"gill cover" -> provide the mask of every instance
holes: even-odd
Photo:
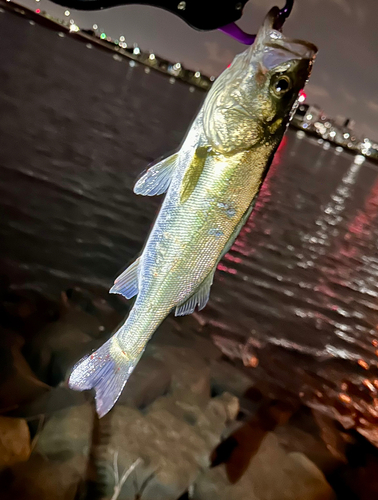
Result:
[[[307,81],[317,49],[313,44],[305,41],[288,39],[279,31],[273,28],[276,12],[274,7],[268,14],[257,35],[255,43],[244,52],[236,56],[233,62],[218,78],[211,89],[204,103],[203,125],[206,138],[213,148],[224,154],[237,152],[248,149],[260,142],[273,123],[282,123],[284,115],[289,115],[299,92]],[[286,106],[278,106],[274,95],[269,92],[270,78],[276,72],[292,71],[292,77],[296,80],[290,89],[290,99],[286,99]],[[283,116],[277,116],[278,109]],[[281,122],[276,121],[281,118]]]

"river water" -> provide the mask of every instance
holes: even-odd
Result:
[[[131,192],[136,179],[151,161],[176,149],[180,144],[205,95],[179,82],[171,84],[168,77],[114,60],[111,53],[102,52],[54,31],[32,24],[26,19],[3,12],[0,16],[1,41],[0,60],[0,107],[1,111],[0,186],[0,271],[10,276],[14,285],[33,288],[50,297],[57,297],[61,290],[76,285],[89,288],[108,289],[117,275],[141,249],[161,203],[161,198],[137,197]],[[358,165],[350,154],[336,151],[289,130],[276,156],[254,212],[231,250],[219,265],[209,303],[199,319],[209,325],[215,341],[229,356],[240,357],[255,375],[299,396],[304,402],[341,421],[345,427],[354,427],[377,444],[376,425],[378,414],[378,331],[377,243],[378,233],[378,169],[368,162]]]

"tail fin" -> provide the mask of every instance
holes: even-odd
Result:
[[[70,388],[79,391],[95,389],[96,410],[100,418],[110,411],[118,399],[129,377],[139,360],[141,355],[130,361],[121,352],[117,355],[112,347],[112,342],[113,338],[111,338],[95,352],[79,361],[75,366],[70,376],[68,383]]]

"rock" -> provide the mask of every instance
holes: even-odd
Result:
[[[245,500],[331,500],[335,498],[334,493],[321,472],[314,464],[301,453],[286,453],[280,445],[273,433],[268,433],[263,440],[259,448],[251,459],[245,474],[234,484],[230,483],[227,474],[226,468],[224,464],[203,472],[193,485],[191,498],[195,500],[228,500],[232,499]]]
[[[226,391],[231,393],[241,399],[246,393],[255,383],[252,377],[247,375],[240,369],[236,367],[229,362],[224,360],[214,360],[211,364],[210,371],[211,369],[211,381],[212,393],[219,394]]]
[[[0,484],[0,491],[4,492],[1,500],[73,500],[77,497],[77,493],[86,478],[88,463],[88,459],[91,443],[94,412],[92,405],[86,404],[56,412],[47,422],[34,439],[35,443],[34,449],[29,461],[11,468],[8,472],[8,481],[7,488]]]
[[[198,429],[200,433],[206,440],[212,450],[219,442],[227,425],[234,421],[239,411],[239,399],[228,393],[223,393],[223,394],[210,400],[210,401],[204,411],[199,417],[196,423]]]
[[[145,416],[135,409],[122,406],[116,406],[111,416],[111,441],[101,456],[104,474],[114,462],[115,453],[117,457],[116,462],[120,475],[139,459],[143,459],[128,482],[126,482],[119,495],[119,500],[134,500],[138,491],[135,487],[136,481],[139,489],[146,482],[143,494],[143,500],[175,500],[181,496],[195,479],[198,473],[198,469],[207,465],[206,455],[208,450],[205,440],[201,437],[191,425],[178,418],[169,411],[161,408],[154,409]],[[109,498],[114,490],[114,483],[113,474],[108,473],[105,488],[105,493]]]
[[[237,422],[238,426],[233,428],[231,433],[214,450],[212,454],[212,465],[215,466],[225,462],[227,475],[231,483],[235,483],[241,478],[246,471],[252,458],[260,448],[261,444],[267,433],[272,431],[279,425],[287,421],[292,413],[292,409],[284,403],[280,402],[267,400],[262,403],[256,412],[243,422]]]
[[[0,469],[14,465],[20,462],[24,462],[28,460],[31,452],[30,435],[28,426],[25,420],[5,417],[0,416]]]
[[[67,377],[67,372],[78,359],[87,353],[101,345],[108,337],[110,333],[119,322],[120,316],[107,302],[98,298],[92,298],[90,293],[76,288],[61,294],[61,301],[59,307],[59,319],[51,322],[42,329],[25,348],[25,355],[32,368],[39,378],[50,385],[56,385]],[[89,314],[88,310],[97,314],[99,317]],[[109,330],[109,324],[113,327]]]
[[[129,379],[119,399],[117,404],[125,404],[139,408],[144,408],[161,396],[165,394],[169,391],[171,383],[171,372],[163,362],[150,356],[146,353],[141,359]]]
[[[332,473],[335,470],[343,466],[347,461],[345,454],[346,447],[346,443],[343,439],[342,434],[336,425],[338,423],[322,415],[305,407],[300,407],[285,425],[278,426],[274,433],[278,438],[279,442],[287,452],[298,452],[302,453],[306,456],[321,470],[327,475]]]
[[[33,339],[32,343],[26,346],[24,350],[26,357],[32,368],[39,378],[50,385],[56,385],[66,378],[68,371],[78,359],[102,343],[101,341],[93,340],[89,335],[78,328],[69,321],[62,319],[48,325]]]
[[[71,326],[71,327],[81,331],[89,337],[95,339],[100,337],[104,334],[105,328],[100,322],[97,318],[91,315],[86,312],[76,308],[72,307],[66,311],[63,316],[59,319],[59,323],[66,325],[67,329]]]
[[[182,317],[175,317],[169,316],[162,324],[154,335],[150,343],[152,345],[168,345],[177,347],[194,349],[200,357],[207,361],[220,358],[223,354],[214,344],[210,337],[200,333],[202,327],[197,318],[194,314]]]
[[[189,404],[197,404],[202,405],[206,404],[210,397],[210,370],[208,364],[198,353],[195,349],[165,345],[152,345],[150,351],[156,359],[162,361],[172,374],[171,392],[175,395],[176,399],[187,402]]]
[[[37,419],[42,415],[48,418],[60,410],[66,410],[69,408],[83,405],[89,402],[93,402],[93,395],[91,391],[78,392],[70,389],[64,386],[58,386],[58,387],[50,389],[50,391],[35,399],[29,403],[21,406],[18,409],[11,412],[11,416],[26,418],[31,422],[33,419]]]
[[[137,464],[129,479],[125,483],[119,494],[119,500],[134,500],[139,493],[144,500],[177,500],[193,484],[199,473],[210,465],[209,457],[215,444],[219,443],[222,434],[229,420],[234,418],[238,410],[237,399],[227,393],[210,401],[205,407],[187,403],[171,394],[157,399],[144,414],[134,408],[117,405],[108,417],[107,429],[103,428],[103,433],[109,435],[109,443],[103,444],[98,464],[105,478],[104,496],[111,497],[115,488],[114,474],[109,472],[109,468],[118,468],[119,476],[131,466]],[[106,418],[101,420],[101,425],[106,424]]]
[[[82,405],[57,411],[47,421],[37,438],[35,449],[36,452],[51,460],[65,460],[79,456],[88,457],[91,444],[94,413],[94,407],[87,403]]]
[[[48,386],[37,379],[21,353],[21,349],[24,343],[24,339],[16,333],[1,329],[0,332],[0,408],[2,412],[12,410],[36,398],[39,398],[49,390]]]
[[[353,441],[353,437],[346,435],[338,422],[314,410],[311,412],[318,427],[320,435],[327,449],[337,461],[345,463],[347,461],[346,454],[347,444],[349,448]]]
[[[79,287],[73,287],[62,294],[62,301],[65,307],[65,314],[66,320],[70,317],[71,322],[83,331],[92,337],[97,338],[103,331],[112,332],[125,317],[129,308],[129,304],[113,294],[107,294],[104,296],[92,293]]]
[[[285,473],[290,477],[291,481],[288,481],[288,490],[294,482],[295,495],[290,497],[287,494],[287,498],[296,498],[300,499],[305,498],[310,500],[314,499],[318,500],[320,498],[325,500],[328,499],[332,500],[336,498],[332,489],[326,480],[322,472],[317,468],[315,464],[302,453],[297,452],[293,452],[288,454],[288,462],[285,467]]]
[[[63,462],[59,462],[49,461],[37,454],[33,454],[29,462],[14,467],[10,470],[12,477],[11,483],[7,489],[0,485],[2,493],[1,500],[74,500],[78,498],[77,494],[84,480],[86,471],[86,459],[82,456],[77,456]]]
[[[31,337],[49,322],[57,318],[59,313],[59,308],[57,304],[47,299],[38,292],[31,290],[14,289],[8,288],[3,290],[3,297],[0,306],[0,319],[2,326],[22,333],[25,338]]]

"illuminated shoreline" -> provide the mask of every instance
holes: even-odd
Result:
[[[169,82],[173,85],[176,81],[188,84],[190,92],[199,91],[207,92],[215,79],[214,75],[209,77],[199,72],[185,68],[181,63],[168,61],[156,54],[144,51],[135,44],[129,47],[122,36],[119,40],[110,38],[104,33],[100,31],[95,24],[92,29],[80,29],[69,16],[71,12],[67,11],[67,22],[54,18],[44,11],[40,11],[38,8],[34,11],[9,0],[0,0],[0,8],[13,14],[28,18],[30,23],[35,23],[57,32],[60,37],[70,36],[85,44],[88,49],[95,48],[112,53],[114,59],[121,62],[126,61],[130,66],[134,67],[140,64],[144,67],[145,72],[156,71],[169,77]],[[302,131],[306,134],[317,138],[326,144],[349,152],[356,155],[361,155],[378,164],[378,145],[366,138],[352,137],[356,134],[350,132],[347,128],[338,126],[334,120],[325,116],[307,118],[307,114],[302,117],[297,113],[289,126]],[[321,122],[332,124],[329,130]],[[305,104],[309,109],[318,107]]]

